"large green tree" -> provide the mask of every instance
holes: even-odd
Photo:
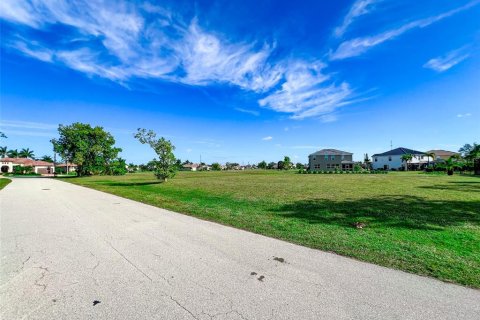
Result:
[[[174,177],[178,168],[176,163],[176,159],[173,153],[175,146],[168,140],[163,137],[158,139],[155,132],[151,130],[141,129],[139,128],[134,136],[137,139],[143,144],[148,144],[155,152],[158,156],[158,160],[156,159],[153,160],[154,168],[154,173],[157,178],[161,180],[166,182],[170,178]]]
[[[7,155],[7,148],[5,145],[4,147],[0,147],[0,156],[1,158],[5,158]]]
[[[110,167],[115,164],[117,156],[121,149],[114,146],[116,141],[111,134],[99,126],[93,127],[89,124],[79,123],[78,122],[70,125],[58,125],[59,138],[51,141],[54,147],[54,151],[60,155],[64,161],[74,163],[78,166],[76,171],[78,176],[83,176],[95,173],[111,173]]]

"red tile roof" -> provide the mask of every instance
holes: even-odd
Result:
[[[0,162],[12,162],[13,164],[17,164],[27,166],[53,166],[53,163],[48,163],[50,162],[36,160],[25,158],[2,158],[1,160],[0,158]]]

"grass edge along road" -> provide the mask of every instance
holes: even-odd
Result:
[[[0,190],[1,190],[7,185],[11,182],[11,180],[6,178],[0,177]]]
[[[148,204],[313,248],[333,252],[365,261],[480,289],[480,178],[471,176],[461,176],[431,175],[414,172],[379,175],[305,175],[286,172],[256,170],[247,172],[182,172],[174,179],[166,183],[158,183],[151,173],[137,173],[124,176],[98,176],[79,178],[67,178],[63,180]],[[361,230],[354,226],[359,222],[365,225]]]

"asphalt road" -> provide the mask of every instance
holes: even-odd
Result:
[[[2,319],[433,319],[480,319],[480,291],[369,264],[336,255],[299,246],[164,210],[96,191],[51,179],[16,179],[0,192],[1,226],[1,248],[0,313]]]

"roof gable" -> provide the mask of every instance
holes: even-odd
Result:
[[[426,153],[424,152],[423,152],[411,149],[401,147],[399,148],[393,149],[389,151],[383,153],[371,155],[374,156],[383,156],[402,155],[407,154],[418,155],[422,155]]]
[[[338,156],[347,155],[353,155],[353,153],[351,153],[344,151],[333,149],[324,149],[317,151],[314,153],[310,154],[310,156],[321,155],[340,155]]]

